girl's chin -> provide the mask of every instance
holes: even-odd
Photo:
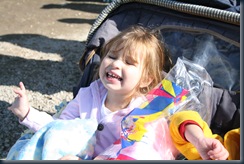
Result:
[[[117,85],[114,83],[105,83],[104,86],[108,91],[111,91],[115,93],[116,92],[117,94],[118,90],[120,93],[121,89],[122,89],[120,84],[118,85]]]

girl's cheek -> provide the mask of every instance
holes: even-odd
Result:
[[[105,58],[102,62],[102,63],[100,64],[105,66],[109,65],[110,61],[109,63],[109,59]]]

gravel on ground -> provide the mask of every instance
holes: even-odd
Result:
[[[19,124],[17,117],[12,114],[7,108],[14,100],[15,96],[13,89],[17,87],[20,81],[24,82],[28,95],[30,103],[35,109],[53,114],[56,112],[55,107],[60,104],[63,100],[70,101],[73,97],[72,88],[78,84],[82,73],[79,69],[78,63],[83,51],[89,30],[100,12],[108,5],[101,0],[39,0],[35,1],[31,0],[1,0],[0,3],[0,97],[0,159],[5,159],[10,148],[27,128]]]

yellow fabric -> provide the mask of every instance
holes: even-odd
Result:
[[[230,154],[228,159],[231,160],[236,160],[240,159],[240,128],[231,130],[224,136],[224,141],[222,137],[216,134],[212,134],[212,132],[207,123],[203,120],[202,119],[198,112],[192,111],[188,110],[190,111],[183,111],[175,113],[170,119],[170,131],[172,138],[173,141],[177,149],[189,160],[201,160],[201,158],[196,148],[190,143],[180,136],[179,129],[180,124],[187,120],[191,120],[197,122],[202,129],[204,133],[205,136],[209,138],[215,138],[219,140],[225,146],[229,153]]]
[[[228,150],[229,154],[228,160],[240,160],[240,128],[238,128],[227,132],[224,137],[224,145],[227,150]]]
[[[200,160],[201,158],[196,148],[190,143],[180,136],[179,129],[180,124],[187,120],[192,120],[198,123],[200,127],[201,127],[203,131],[205,136],[211,138],[215,137],[217,136],[213,136],[211,131],[206,122],[202,120],[201,116],[197,113],[199,112],[191,111],[180,111],[182,112],[178,112],[173,115],[170,120],[170,132],[175,145],[178,150],[189,160]]]

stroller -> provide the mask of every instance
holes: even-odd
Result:
[[[147,27],[159,30],[163,37],[172,60],[165,68],[166,72],[175,64],[178,57],[184,57],[204,67],[210,75],[214,83],[214,95],[209,99],[218,99],[218,104],[215,105],[212,113],[210,127],[213,132],[222,136],[229,130],[240,127],[240,1],[218,0],[207,1],[201,0],[196,1],[190,0],[114,0],[101,12],[91,28],[87,38],[85,51],[81,57],[79,64],[82,76],[77,86],[73,87],[73,95],[76,96],[80,87],[85,87],[89,86],[91,82],[95,80],[100,61],[100,49],[103,44],[124,29],[132,25],[137,24]]]

